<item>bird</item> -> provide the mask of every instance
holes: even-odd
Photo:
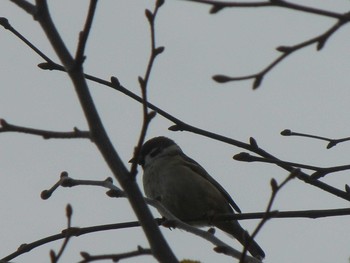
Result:
[[[237,220],[224,221],[208,220],[218,214],[234,214],[234,210],[241,214],[240,209],[225,189],[200,165],[195,161],[186,155],[178,145],[172,140],[163,136],[159,136],[151,139],[144,143],[141,148],[138,157],[133,158],[130,162],[137,162],[143,169],[143,186],[145,194],[148,198],[158,200],[168,210],[175,216],[181,220],[195,226],[206,226],[213,225],[237,239],[244,246],[248,245],[247,249],[250,254],[261,261],[265,256],[263,249],[251,238],[247,231],[243,229]]]

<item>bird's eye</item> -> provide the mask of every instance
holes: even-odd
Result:
[[[157,148],[153,149],[150,153],[150,156],[153,157],[154,157],[163,151],[162,150],[161,148]]]

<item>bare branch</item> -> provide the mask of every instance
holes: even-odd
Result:
[[[32,4],[25,0],[9,0],[21,8],[28,13],[34,16],[35,15],[37,10],[35,6],[35,5]]]
[[[150,26],[151,36],[151,54],[148,63],[146,71],[144,77],[139,77],[139,82],[141,90],[142,97],[143,115],[143,122],[138,142],[135,148],[132,160],[132,165],[130,169],[130,174],[135,177],[137,173],[137,167],[140,151],[146,136],[146,133],[151,120],[155,117],[155,112],[148,113],[147,103],[148,105],[147,93],[147,89],[151,72],[155,61],[156,57],[164,51],[164,47],[156,47],[155,32],[155,19],[159,9],[165,1],[157,1],[153,12],[147,9],[145,12],[147,18]]]
[[[250,240],[246,240],[246,244],[244,247],[240,261],[240,263],[243,263],[247,254],[250,243],[257,235],[262,228],[265,223],[270,219],[269,215],[271,211],[273,203],[277,195],[278,191],[291,180],[298,176],[299,172],[300,174],[300,170],[296,169],[295,170],[291,172],[287,178],[279,185],[277,183],[275,179],[272,179],[270,183],[271,183],[272,193],[265,212],[264,216],[251,235],[251,239]]]
[[[319,9],[312,7],[300,5],[282,0],[271,0],[269,1],[275,6],[283,8],[290,9],[294,10],[322,16],[340,19],[344,19],[346,16],[340,13],[332,12],[327,10]]]
[[[83,31],[80,32],[78,45],[75,58],[76,63],[80,65],[83,63],[84,59],[84,53],[86,45],[90,30],[91,30],[92,24],[96,9],[97,3],[98,0],[90,0],[90,4],[88,13]]]
[[[294,132],[288,129],[286,129],[281,132],[281,135],[286,136],[296,136],[312,138],[322,140],[330,142],[327,145],[327,149],[329,149],[335,146],[339,143],[345,142],[346,141],[350,141],[350,137],[343,138],[337,139],[333,139],[331,138],[314,135],[306,134],[304,133]]]
[[[47,56],[34,45],[26,38],[14,28],[12,26],[6,18],[2,17],[1,19],[0,17],[0,25],[1,25],[6,29],[8,30],[16,36],[28,46],[37,54],[47,62],[47,63],[54,64],[54,62]],[[59,67],[63,68],[62,66]]]
[[[348,170],[350,169],[350,165],[345,165],[329,167],[321,167],[303,164],[299,163],[291,162],[280,160],[266,158],[256,157],[258,156],[253,156],[248,153],[243,152],[238,154],[233,157],[233,159],[240,161],[249,162],[260,162],[276,164],[280,166],[284,165],[285,166],[292,166],[298,168],[302,168],[316,171],[309,177],[312,179],[318,179],[326,175],[331,173],[343,171]]]
[[[272,0],[268,1],[248,2],[250,3],[234,1],[230,2],[226,1],[204,0],[185,0],[185,1],[198,3],[201,4],[213,5],[209,13],[214,14],[221,10],[225,8],[229,8],[244,7],[248,8],[267,7],[279,7],[299,11],[319,15],[333,18],[342,19],[344,18],[344,15],[339,13],[329,11],[312,7],[300,5],[282,0]]]
[[[43,137],[43,139],[66,139],[79,138],[90,139],[90,133],[87,131],[82,131],[75,127],[74,128],[72,132],[62,132],[43,130],[31,128],[10,124],[3,119],[0,119],[0,133],[9,132],[15,132],[28,134],[35,135]]]
[[[213,80],[219,83],[225,83],[233,81],[240,81],[244,80],[253,79],[254,80],[253,85],[253,89],[258,88],[261,84],[264,77],[277,65],[294,52],[309,46],[313,44],[317,44],[317,49],[318,51],[322,49],[329,38],[334,33],[342,26],[350,20],[347,19],[345,20],[341,18],[338,22],[325,32],[320,35],[293,46],[281,46],[276,49],[283,53],[265,68],[259,72],[254,74],[243,76],[238,77],[234,77],[223,75],[218,74],[213,76]]]
[[[30,243],[23,244],[14,252],[1,259],[6,262],[15,258],[36,248],[48,243],[56,241],[61,239],[65,239],[68,236],[72,237],[76,237],[96,232],[111,230],[123,229],[124,228],[139,227],[140,223],[137,221],[132,221],[134,222],[119,223],[103,225],[92,226],[88,227],[72,227],[68,229],[63,230],[61,233],[46,237]],[[157,220],[155,221],[160,224]]]
[[[130,174],[112,144],[108,136],[96,109],[90,92],[88,88],[82,67],[76,63],[59,34],[51,18],[46,0],[36,0],[37,12],[34,17],[40,24],[52,46],[62,63],[72,81],[87,121],[89,126],[91,137],[111,170],[125,191],[127,192],[130,203],[135,213],[140,220],[144,231],[156,258],[160,261],[174,262],[178,261],[162,235],[143,199],[142,195],[138,186],[134,180],[130,180]]]
[[[337,208],[339,209],[334,209],[312,210],[290,211],[275,211],[277,210],[269,211],[266,215],[266,211],[264,212],[249,213],[235,214],[229,214],[215,215],[215,217],[210,219],[213,222],[217,221],[234,220],[241,220],[262,219],[265,215],[269,218],[306,218],[313,219],[326,217],[345,216],[350,216],[350,208]]]
[[[119,262],[119,260],[123,259],[130,258],[143,255],[152,255],[152,253],[151,249],[145,249],[139,246],[137,249],[137,250],[129,252],[118,254],[117,254],[97,255],[93,256],[86,252],[81,252],[81,255],[84,259],[78,263],[84,263],[96,261],[109,259],[113,261],[114,262]]]
[[[50,252],[51,258],[51,262],[53,263],[57,263],[63,254],[63,253],[67,246],[70,238],[71,238],[71,235],[69,233],[69,229],[71,229],[71,223],[73,210],[70,204],[69,203],[66,207],[67,225],[67,230],[65,233],[65,235],[64,242],[63,242],[59,251],[57,254],[52,250]]]

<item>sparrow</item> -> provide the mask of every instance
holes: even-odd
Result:
[[[233,214],[234,210],[240,213],[241,211],[226,190],[214,179],[208,173],[204,168],[195,161],[183,153],[180,147],[172,140],[166,137],[160,136],[151,139],[144,143],[140,151],[137,162],[143,169],[143,184],[145,195],[149,198],[157,200],[175,216],[181,220],[195,226],[204,226],[213,225],[237,239],[244,246],[249,243],[248,251],[251,255],[261,260],[265,257],[265,253],[261,248],[240,225],[237,220],[210,222],[209,218],[214,218],[216,214]]]

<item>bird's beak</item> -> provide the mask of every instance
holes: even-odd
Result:
[[[130,159],[129,162],[130,163],[140,165],[143,167],[143,161],[140,159],[138,159],[134,157]]]

